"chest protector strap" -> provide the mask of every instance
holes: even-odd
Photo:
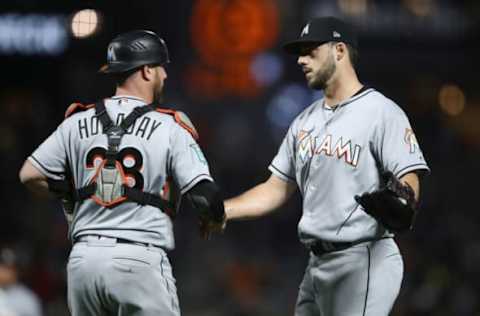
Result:
[[[121,163],[117,160],[117,156],[122,138],[128,128],[140,117],[147,113],[156,109],[153,104],[137,107],[122,121],[120,125],[115,125],[107,113],[103,100],[95,104],[96,115],[100,121],[103,127],[103,132],[107,135],[108,143],[108,148],[104,159],[97,169],[89,184],[79,189],[75,189],[74,198],[77,202],[92,198],[98,204],[107,207],[111,207],[119,204],[125,201],[131,201],[136,202],[142,205],[150,205],[159,208],[167,213],[171,213],[172,205],[159,195],[147,193],[139,189],[129,187],[128,182]]]

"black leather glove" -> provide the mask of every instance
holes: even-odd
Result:
[[[417,212],[417,205],[413,189],[407,184],[403,184],[390,172],[386,172],[382,174],[383,184],[379,190],[365,193],[360,196],[355,196],[355,200],[364,208],[364,211],[376,219],[388,229],[394,232],[400,232],[412,229]]]

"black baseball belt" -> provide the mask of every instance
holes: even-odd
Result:
[[[316,241],[311,244],[307,245],[307,247],[311,252],[317,256],[320,256],[327,253],[344,250],[353,246],[357,245],[361,243],[370,242],[374,242],[382,239],[393,238],[389,236],[387,237],[380,237],[365,239],[360,240],[352,242],[332,242],[321,240]]]
[[[101,240],[99,239],[106,238],[110,240],[115,241],[115,243],[122,244],[131,244],[146,247],[153,247],[163,249],[161,246],[156,245],[149,243],[140,242],[126,239],[115,237],[110,237],[99,235],[94,235],[90,234],[88,235],[84,235],[76,237],[73,242],[74,244],[80,242],[88,242],[95,241],[95,239]]]

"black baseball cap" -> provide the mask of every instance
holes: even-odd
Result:
[[[351,45],[356,48],[358,44],[357,35],[352,26],[349,24],[335,17],[329,17],[318,17],[311,20],[304,26],[299,39],[287,43],[283,46],[287,53],[295,55],[299,55],[303,47],[315,44],[320,45],[327,42],[343,42]]]

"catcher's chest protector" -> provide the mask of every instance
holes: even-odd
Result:
[[[184,113],[168,109],[163,109],[151,104],[135,108],[118,126],[114,124],[106,111],[104,101],[98,103],[86,106],[79,103],[72,104],[67,110],[65,116],[66,118],[78,111],[85,110],[95,106],[95,112],[103,127],[103,132],[107,135],[108,143],[108,148],[105,157],[97,168],[95,174],[85,187],[73,189],[73,201],[78,202],[88,199],[93,199],[97,204],[107,207],[112,207],[127,200],[136,202],[142,205],[150,205],[159,208],[173,218],[179,206],[179,194],[175,194],[175,186],[168,188],[175,183],[167,181],[163,194],[168,200],[166,200],[160,195],[148,193],[136,188],[130,187],[121,163],[117,159],[120,144],[123,136],[128,128],[139,118],[150,111],[154,111],[170,115],[174,118],[175,122],[188,131],[194,139],[198,140],[198,135],[192,123]],[[166,191],[171,191],[168,195]]]
[[[85,189],[89,188],[88,190],[92,193],[90,197],[98,204],[106,207],[110,207],[118,204],[124,201],[128,198],[127,193],[129,187],[127,179],[121,163],[117,160],[117,156],[122,138],[126,131],[138,118],[155,109],[151,104],[136,108],[130,113],[120,125],[115,126],[106,111],[104,103],[100,101],[95,107],[96,114],[103,126],[104,133],[108,136],[108,148],[105,157],[97,169],[93,177]]]
[[[121,164],[117,162],[111,167],[105,159],[98,168],[98,169],[95,175],[91,181],[91,184],[95,183],[95,191],[91,198],[97,203],[107,207],[115,205],[125,200],[123,186],[128,185]]]

